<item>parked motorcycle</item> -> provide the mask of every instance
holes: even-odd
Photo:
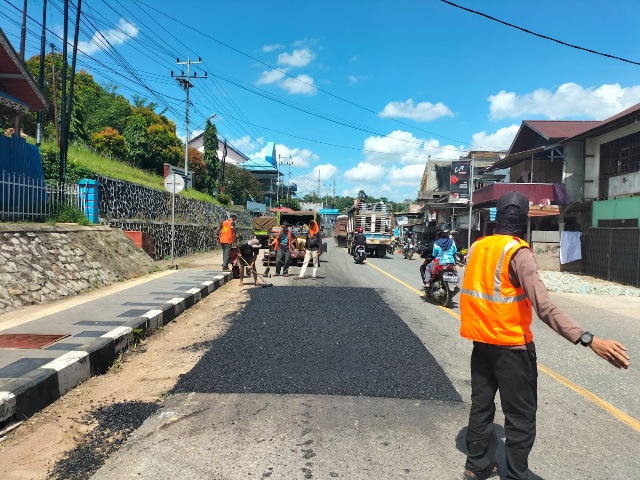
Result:
[[[354,260],[356,263],[361,264],[365,261],[367,256],[366,251],[366,249],[364,245],[356,245],[353,249],[353,256]]]
[[[425,293],[427,297],[432,299],[440,305],[444,307],[450,308],[453,297],[460,291],[459,284],[459,277],[455,265],[448,264],[441,266],[436,266],[429,285],[425,287]],[[433,255],[425,250],[422,256],[425,260],[423,265],[426,265],[434,259]]]

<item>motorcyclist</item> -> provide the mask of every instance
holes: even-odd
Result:
[[[358,227],[356,231],[356,233],[353,240],[355,245],[361,245],[366,246],[366,237],[364,233],[363,234],[363,229],[362,227]]]
[[[433,253],[432,253],[434,260],[425,266],[428,271],[428,278],[425,271],[422,276],[424,284],[424,288],[429,288],[433,274],[437,266],[455,265],[455,260],[454,256],[457,251],[457,248],[453,239],[451,236],[451,227],[447,224],[442,223],[437,226],[437,233],[438,237],[433,246]]]

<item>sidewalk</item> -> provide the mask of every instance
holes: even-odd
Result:
[[[133,339],[170,322],[183,312],[231,279],[231,272],[222,272],[220,251],[174,259],[178,270],[167,270],[169,262],[157,262],[162,271],[139,278],[110,286],[49,304],[26,307],[0,316],[0,422],[13,418],[22,421],[53,402],[69,390],[90,377],[105,372]]]

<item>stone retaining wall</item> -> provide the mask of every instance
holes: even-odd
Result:
[[[85,227],[72,224],[45,225],[44,224],[0,224],[0,314],[28,305],[47,302],[126,279],[149,273],[154,265],[153,260],[133,243],[122,230],[105,226]]]

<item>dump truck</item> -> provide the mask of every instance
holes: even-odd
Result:
[[[347,241],[348,233],[347,229],[349,216],[345,215],[339,215],[336,219],[334,231],[334,241],[336,246],[341,248],[347,247]]]
[[[261,248],[268,248],[269,240],[270,235],[273,228],[277,226],[277,217],[274,215],[270,216],[262,216],[253,218],[253,233],[255,237],[259,240],[261,244]]]
[[[306,251],[306,247],[305,243],[309,222],[313,219],[319,226],[319,216],[318,212],[312,211],[293,211],[291,212],[276,212],[275,225],[270,229],[267,247],[271,243],[280,232],[282,222],[286,221],[289,225],[290,230],[297,238],[294,242],[294,247],[290,257],[290,266],[301,266],[303,262]],[[264,254],[262,262],[265,265],[275,266],[276,251],[268,250]],[[327,245],[323,241],[321,253],[326,252]]]
[[[392,216],[391,207],[382,202],[374,203],[367,203],[356,200],[353,207],[348,211],[347,234],[347,247],[350,254],[352,254],[353,242],[353,238],[356,232],[357,228],[361,227],[367,239],[366,249],[368,254],[380,257],[385,256],[391,242],[391,226]]]

